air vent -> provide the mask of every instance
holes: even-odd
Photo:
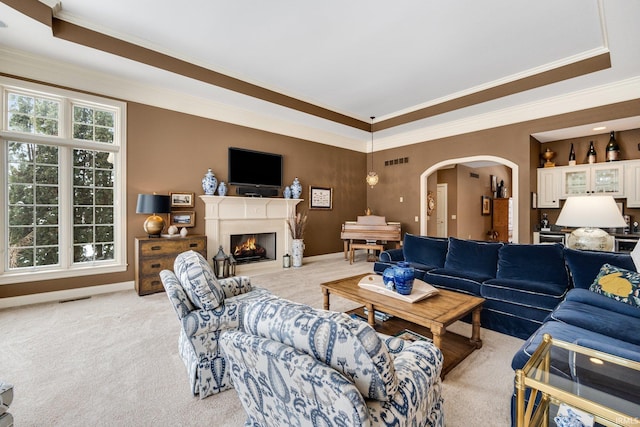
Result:
[[[473,178],[479,179],[480,177],[480,175],[476,173],[470,172],[470,177]]]
[[[385,162],[385,166],[389,166],[406,164],[409,162],[409,158],[407,157],[401,157],[403,158],[398,158],[391,160],[386,160]]]

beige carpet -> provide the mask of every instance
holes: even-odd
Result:
[[[63,303],[50,303],[0,310],[0,379],[14,384],[14,401],[10,409],[14,415],[17,427],[36,426],[243,426],[244,414],[233,389],[202,400],[190,394],[185,367],[177,354],[178,320],[164,293],[140,297],[132,290]],[[508,426],[510,422],[510,399],[514,375],[510,367],[511,357],[521,345],[521,340],[482,329],[483,348],[475,352],[449,374],[444,382],[445,414],[448,426]],[[322,296],[318,285],[322,282],[361,273],[371,272],[372,264],[365,262],[362,252],[352,266],[339,254],[305,259],[304,267],[250,276],[254,284],[265,287],[284,298],[322,308]],[[332,296],[332,310],[353,309],[354,303]],[[453,329],[470,333],[470,325],[459,322]]]

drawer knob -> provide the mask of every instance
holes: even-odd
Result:
[[[196,247],[199,245],[196,243],[190,243],[190,245],[188,246],[192,247]]]
[[[151,267],[154,268],[160,268],[161,266],[161,264],[152,264]]]
[[[161,248],[161,246],[153,246],[152,245],[151,250],[160,250]]]

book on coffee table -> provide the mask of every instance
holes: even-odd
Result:
[[[359,287],[379,293],[393,298],[412,303],[416,302],[437,294],[439,292],[437,288],[419,279],[414,279],[413,289],[410,295],[403,295],[396,292],[385,287],[382,276],[375,274],[364,276],[358,283]]]

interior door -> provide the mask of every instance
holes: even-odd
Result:
[[[437,184],[436,207],[436,232],[437,237],[447,237],[448,232],[447,229],[447,218],[448,214],[447,205],[447,184],[446,183],[442,184]]]

